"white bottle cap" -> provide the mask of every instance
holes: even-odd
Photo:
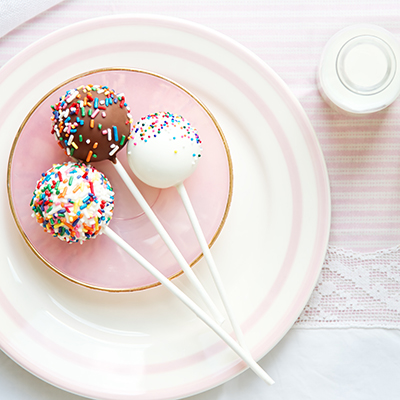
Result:
[[[323,51],[318,73],[318,86],[322,96],[328,104],[338,111],[357,115],[361,115],[376,112],[389,106],[400,94],[400,45],[396,38],[383,28],[372,25],[356,25],[341,30],[329,40]]]

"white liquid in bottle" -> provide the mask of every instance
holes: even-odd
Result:
[[[319,89],[324,99],[337,111],[354,115],[361,115],[378,111],[390,105],[400,94],[400,46],[396,39],[388,32],[382,28],[369,25],[359,25],[342,30],[332,37],[325,47],[321,60],[318,76]]]

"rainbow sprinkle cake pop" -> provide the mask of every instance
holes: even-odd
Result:
[[[130,167],[137,177],[148,185],[160,188],[165,188],[177,185],[185,180],[193,173],[196,168],[201,155],[202,148],[200,139],[196,129],[183,117],[169,112],[159,112],[143,117],[134,126],[128,146],[128,159]]]
[[[31,216],[36,217],[37,222],[43,226],[44,230],[63,241],[70,243],[82,242],[93,238],[102,233],[104,227],[108,225],[113,215],[114,203],[114,193],[107,178],[100,172],[94,168],[80,163],[67,162],[67,163],[55,165],[43,174],[34,191],[30,206],[34,212]]]
[[[69,90],[60,98],[58,103],[52,106],[53,112],[52,118],[53,122],[52,131],[60,147],[64,149],[67,155],[88,163],[108,159],[115,163],[117,154],[126,144],[130,134],[133,119],[123,93],[117,93],[106,86],[92,85],[83,85],[77,88]]]
[[[99,234],[103,233],[116,243],[121,249],[125,251],[140,264],[171,292],[176,296],[222,339],[229,346],[240,356],[257,375],[269,384],[275,383],[256,362],[248,351],[243,348],[200,307],[175,285],[155,267],[119,236],[108,226],[112,216],[114,204],[114,194],[105,176],[94,168],[80,163],[69,162],[62,164],[55,165],[44,174],[38,182],[30,205],[34,211],[33,215],[39,223],[43,225],[45,231],[60,239],[69,243],[85,241],[95,237]]]

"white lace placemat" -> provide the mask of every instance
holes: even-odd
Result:
[[[329,246],[319,279],[310,299],[294,326],[296,328],[383,328],[400,329],[400,246],[371,253],[360,253]]]

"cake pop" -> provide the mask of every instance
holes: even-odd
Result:
[[[201,156],[202,149],[199,135],[195,127],[182,116],[167,112],[157,112],[143,117],[134,125],[131,137],[127,147],[128,162],[135,175],[146,184],[160,188],[176,187],[185,207],[194,230],[227,313],[235,332],[236,337],[243,347],[245,347],[244,337],[241,329],[228,302],[226,293],[218,270],[186,190],[183,182],[195,171]]]
[[[115,163],[117,154],[126,144],[130,133],[131,123],[133,122],[131,114],[123,93],[118,93],[106,86],[94,85],[81,86],[67,91],[53,107],[53,121],[52,132],[60,145],[65,151],[67,155],[88,163],[108,159]]]
[[[201,141],[196,129],[180,115],[175,115],[169,112],[160,112],[143,117],[135,124],[131,136],[131,140],[128,146],[128,161],[132,170],[139,179],[151,186],[159,188],[166,188],[174,186],[182,182],[192,175],[196,168],[202,152]]]
[[[62,240],[69,243],[82,242],[93,238],[102,233],[105,227],[111,220],[114,207],[114,193],[107,178],[100,172],[92,167],[80,163],[68,162],[63,164],[55,165],[43,174],[36,187],[31,202],[31,207],[38,223],[42,225],[45,231]]]
[[[175,295],[189,308],[244,360],[253,371],[268,384],[275,383],[264,370],[257,364],[248,351],[244,349],[193,301],[126,242],[113,231],[108,225],[111,221],[114,207],[114,193],[109,182],[103,174],[92,167],[79,163],[67,162],[67,163],[55,165],[43,174],[39,180],[34,190],[31,205],[34,212],[33,216],[39,224],[43,226],[45,231],[62,240],[69,243],[78,242],[83,242],[96,237],[102,233],[106,235],[131,256],[169,290]]]
[[[87,84],[67,91],[52,108],[53,112],[52,132],[60,146],[67,155],[86,163],[91,163],[109,159],[112,164],[160,235],[184,272],[197,290],[215,319],[221,323],[225,320],[179,250],[117,158],[117,154],[126,144],[130,136],[133,121],[130,108],[127,104],[123,93],[118,93],[107,86]]]

